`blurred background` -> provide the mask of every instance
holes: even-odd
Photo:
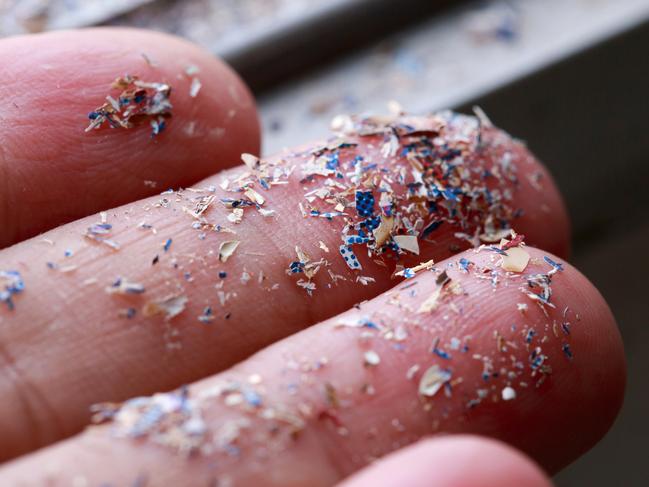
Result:
[[[0,0],[0,36],[93,25],[126,25],[165,31],[189,38],[233,64],[258,97],[264,131],[264,153],[323,136],[333,115],[343,112],[386,113],[388,100],[396,100],[409,112],[419,113],[447,107],[469,112],[472,105],[480,105],[497,125],[527,141],[532,150],[549,166],[565,195],[573,223],[573,261],[599,288],[612,307],[623,334],[629,367],[628,389],[623,411],[610,433],[599,445],[556,477],[558,486],[648,486],[649,476],[645,463],[649,426],[649,297],[649,0],[511,0],[507,1],[411,0]]]

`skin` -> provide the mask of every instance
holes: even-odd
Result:
[[[421,319],[426,329],[403,352],[380,340],[369,341],[382,360],[374,370],[363,366],[363,353],[368,344],[357,329],[333,329],[344,311],[347,317],[370,313],[392,322],[410,314],[390,304],[396,282],[387,270],[361,257],[365,275],[377,279],[370,287],[347,281],[329,289],[322,274],[315,278],[319,288],[311,299],[284,270],[295,257],[295,242],[306,242],[303,249],[317,257],[319,240],[333,250],[328,258],[333,273],[351,275],[335,254],[341,226],[319,219],[304,219],[296,209],[305,191],[293,178],[288,186],[265,193],[267,208],[277,209],[277,220],[249,211],[235,230],[242,245],[227,263],[217,262],[218,245],[233,235],[213,232],[201,241],[181,207],[189,204],[172,196],[168,209],[157,206],[161,195],[107,211],[119,252],[81,237],[88,227],[100,221],[96,211],[146,195],[143,179],[163,181],[161,188],[187,185],[204,188],[243,171],[239,168],[197,183],[206,174],[231,165],[241,152],[255,152],[259,146],[258,123],[247,91],[227,68],[194,47],[170,37],[133,31],[96,30],[12,39],[0,42],[0,56],[17,51],[32,54],[36,42],[49,47],[38,52],[37,63],[55,66],[58,73],[78,72],[78,57],[68,55],[83,36],[83,53],[92,53],[93,71],[83,70],[77,87],[93,89],[70,104],[23,89],[20,104],[38,108],[49,102],[61,120],[45,143],[28,151],[23,141],[32,136],[22,122],[35,116],[5,108],[0,123],[12,117],[11,128],[0,136],[7,140],[0,162],[7,184],[0,207],[1,239],[8,244],[51,227],[49,232],[0,251],[0,268],[18,268],[29,288],[16,299],[16,311],[0,308],[0,344],[1,356],[0,453],[6,459],[58,442],[0,468],[0,479],[7,484],[42,485],[45,481],[67,485],[76,478],[127,485],[144,472],[150,485],[193,485],[226,476],[243,485],[332,485],[372,461],[429,434],[443,432],[489,435],[516,446],[552,473],[578,457],[605,433],[619,409],[624,387],[624,354],[615,322],[603,298],[578,271],[569,266],[552,281],[557,314],[567,306],[581,316],[569,339],[576,357],[568,361],[557,345],[546,349],[554,371],[542,387],[529,389],[513,402],[490,401],[467,413],[463,406],[472,384],[468,380],[450,397],[433,402],[434,412],[448,411],[441,425],[432,422],[433,412],[422,409],[413,382],[404,379],[411,364],[430,360],[431,329],[448,342],[455,332],[449,325],[436,328],[451,302]],[[190,389],[198,394],[230,378],[262,373],[269,403],[296,406],[305,401],[321,408],[322,389],[308,383],[295,394],[286,394],[286,356],[314,360],[327,355],[330,363],[318,373],[318,381],[340,382],[347,406],[337,413],[344,424],[353,426],[345,437],[327,421],[312,417],[296,440],[281,436],[270,444],[253,437],[242,440],[242,451],[251,458],[268,444],[282,452],[263,462],[220,460],[217,476],[210,458],[185,458],[168,449],[112,438],[105,427],[97,427],[64,441],[87,425],[89,405],[172,389],[203,378]],[[174,114],[168,131],[151,142],[147,126],[128,131],[104,129],[84,135],[82,114],[100,104],[108,80],[126,68],[137,70],[145,80],[148,67],[138,56],[142,45],[170,78],[193,62],[201,67],[201,112],[187,96],[188,80],[174,80]],[[518,169],[522,186],[514,195],[515,205],[525,211],[515,226],[529,243],[545,250],[528,249],[533,258],[529,270],[548,271],[541,257],[566,258],[570,232],[563,202],[549,175],[520,144],[511,145],[524,161]],[[515,305],[523,299],[517,285],[493,292],[488,283],[449,270],[466,291],[454,301],[469,311],[460,324],[475,335],[472,350],[493,350],[493,331],[505,334],[513,321],[522,319]],[[145,296],[112,296],[104,291],[118,275],[146,284],[146,297],[182,292],[190,298],[185,311],[170,323],[139,315],[127,322],[118,309],[145,304]],[[546,485],[541,473],[520,454],[484,440],[466,438],[453,444],[458,458],[469,458],[481,449],[503,460],[496,469],[483,465],[466,474],[465,485],[482,471],[496,479],[518,472],[533,485]],[[461,474],[441,453],[443,439],[424,444],[372,467],[347,485],[364,485],[380,469],[393,469],[400,462],[417,464],[423,475],[431,465],[422,450],[448,468],[448,479]],[[450,229],[443,229],[410,265],[433,258],[439,270],[457,262],[459,249]],[[206,130],[223,125],[223,112],[231,103],[240,109],[225,137],[184,137],[178,127],[197,119]],[[207,327],[195,319],[207,304],[219,308],[214,293],[215,275],[222,270],[229,274],[222,288],[236,295]],[[206,404],[205,419],[213,428],[245,414],[216,400]],[[8,79],[16,86],[50,82],[25,74],[27,54],[15,58]],[[483,364],[467,356],[453,360],[454,376],[478,377]],[[541,335],[546,332],[546,317],[534,305],[524,320]],[[417,289],[432,290],[435,278],[429,271],[407,282]],[[465,251],[465,258],[492,267],[494,254]],[[210,221],[226,221],[227,210],[215,204],[209,210]],[[46,261],[79,266],[66,273],[46,268]],[[541,174],[542,190],[533,189],[526,175]],[[370,139],[359,150],[371,157],[378,149]],[[222,92],[232,82],[245,103]],[[298,149],[276,157],[299,163]],[[370,398],[362,389],[369,377],[377,390]],[[87,194],[78,199],[62,198],[81,186]],[[244,285],[239,278],[244,269],[253,273],[255,280]],[[415,309],[428,295],[424,290],[412,298]],[[43,201],[61,201],[63,206],[38,204],[35,191]],[[157,233],[137,227],[142,220],[153,226]],[[86,215],[91,216],[54,229],[57,224]],[[174,238],[168,253],[161,248],[167,238]],[[74,250],[71,260],[63,260],[64,249]],[[266,277],[261,286],[255,282],[261,269]],[[61,171],[52,171],[51,159],[56,159]],[[345,310],[366,299],[359,309]],[[109,175],[120,174],[117,186]],[[281,292],[268,290],[278,282]],[[122,48],[130,54],[115,58]],[[397,434],[392,419],[399,418]]]
[[[502,443],[486,438],[467,435],[454,436],[423,440],[386,457],[340,484],[340,487],[386,487],[398,485],[407,485],[411,487],[435,486],[440,487],[474,487],[509,486],[546,487],[552,484],[538,466],[515,450]]]
[[[60,32],[10,38],[0,41],[0,64],[4,67],[0,98],[11,101],[0,106],[0,218],[3,224],[0,240],[0,249],[60,224],[181,185],[189,185],[219,170],[237,164],[242,152],[258,153],[260,142],[256,108],[249,90],[228,66],[191,43],[163,34],[125,29],[93,29],[80,32]],[[124,73],[135,74],[145,81],[167,82],[173,86],[171,98],[174,110],[167,135],[150,140],[151,127],[146,123],[129,130],[83,131],[87,113],[103,103],[113,80]],[[191,79],[184,70],[191,65],[198,67],[202,88],[196,98],[189,97]],[[153,181],[157,186],[145,185],[143,181]],[[142,54],[146,55],[155,66],[148,64]]]
[[[305,402],[315,411],[296,441],[287,437],[285,427],[278,436],[268,437],[268,421],[254,417],[250,430],[262,436],[243,434],[239,443],[245,463],[220,455],[187,459],[168,449],[145,448],[134,442],[115,443],[104,427],[92,428],[81,435],[10,465],[4,472],[11,481],[34,479],[32,465],[52,465],[47,474],[63,483],[80,474],[93,482],[109,480],[124,484],[144,471],[152,485],[163,485],[172,478],[177,484],[207,482],[215,476],[214,461],[219,465],[218,477],[233,477],[235,484],[250,485],[263,481],[265,485],[329,485],[374,459],[427,434],[443,432],[481,434],[499,438],[523,450],[552,473],[586,450],[603,435],[615,417],[623,391],[624,364],[606,361],[622,351],[613,319],[597,291],[574,268],[566,267],[553,285],[558,309],[569,306],[580,314],[580,321],[573,324],[570,342],[576,357],[571,361],[564,356],[554,336],[543,346],[554,372],[542,387],[529,387],[513,402],[490,400],[469,411],[464,406],[469,396],[480,383],[481,362],[469,359],[452,361],[453,375],[465,379],[450,398],[435,397],[430,411],[425,411],[416,393],[417,381],[404,380],[410,365],[434,363],[429,349],[433,337],[440,337],[445,344],[460,325],[472,336],[471,351],[485,353],[494,349],[493,330],[515,341],[509,325],[522,319],[514,304],[522,299],[517,284],[501,288],[495,296],[489,282],[449,270],[449,274],[460,283],[466,293],[443,303],[437,312],[421,316],[407,311],[408,306],[416,310],[428,293],[402,298],[403,307],[388,304],[396,291],[384,294],[351,311],[314,326],[269,347],[222,374],[197,383],[192,390],[195,395],[230,381],[245,382],[252,374],[261,374],[267,391],[263,402],[293,411]],[[418,320],[422,331],[414,331],[404,350],[396,350],[390,342],[376,338],[362,338],[357,328],[335,328],[335,324],[368,315],[373,321]],[[227,406],[220,399],[206,402],[205,419],[215,432],[223,423],[251,417],[246,412]],[[321,412],[330,410],[323,403],[322,383],[334,384],[346,406],[333,408],[337,421],[349,430],[344,436]],[[311,365],[326,356],[328,364],[302,381],[299,372],[286,365],[291,361]],[[490,265],[493,254],[468,252],[438,264],[441,268],[463,256],[480,265]],[[542,336],[545,320],[540,309],[530,309],[525,320]],[[396,289],[415,283],[416,289],[430,289],[436,276],[425,272]],[[371,348],[379,354],[382,363],[375,368],[363,367],[363,351]],[[451,303],[464,310],[463,317],[436,327],[440,317],[451,313]],[[264,461],[256,461],[255,451],[277,452]],[[71,471],[58,467],[69,465],[73,458],[84,460]],[[546,264],[536,261],[527,272],[536,273]],[[375,385],[375,394],[368,395],[362,386],[367,383]],[[546,253],[529,248],[531,255],[538,260]],[[288,385],[298,383],[297,394],[288,394]],[[499,381],[494,391],[498,393],[504,384]],[[120,465],[120,473],[113,472],[114,465]],[[522,350],[511,352],[524,358]]]

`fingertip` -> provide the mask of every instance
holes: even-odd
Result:
[[[551,483],[540,467],[520,452],[505,444],[495,440],[471,435],[454,435],[423,440],[386,457],[341,483],[339,487],[389,487],[406,485],[410,487],[456,487],[460,486],[483,487],[491,487],[496,485],[502,487],[550,487]]]
[[[558,387],[563,393],[563,406],[557,407],[556,413],[558,420],[578,439],[574,444],[582,447],[571,456],[572,460],[591,448],[605,435],[613,424],[622,406],[624,398],[626,382],[626,361],[623,341],[615,317],[603,296],[584,274],[570,264],[566,264],[565,280],[558,291],[576,304],[573,308],[564,307],[563,310],[571,324],[570,333],[571,353],[575,353],[573,359],[563,360],[564,367],[559,376]],[[555,465],[548,464],[555,472],[571,461],[564,458],[562,462]],[[561,410],[568,410],[572,412],[568,420],[561,419]]]
[[[531,353],[537,350],[546,355],[547,363],[552,365],[548,384],[538,383],[529,389],[530,393],[511,402],[512,406],[490,411],[491,417],[500,417],[501,425],[499,437],[516,446],[537,460],[551,473],[556,472],[593,447],[609,430],[618,414],[623,401],[626,378],[626,364],[621,336],[614,317],[606,301],[590,281],[577,269],[554,254],[527,246],[534,265],[526,271],[532,275],[549,266],[547,259],[561,265],[563,270],[551,277],[553,307],[547,315],[531,311],[536,307],[533,303],[525,314],[515,311],[518,300],[513,293],[513,302],[509,303],[512,323],[523,319],[530,321],[535,332],[534,347],[530,348]],[[533,435],[508,426],[520,419],[537,433]],[[553,341],[557,344],[552,347],[546,346]]]
[[[163,147],[169,138],[174,143],[187,139],[197,139],[205,145],[205,151],[196,151],[194,165],[200,165],[204,157],[213,163],[218,156],[223,157],[223,153],[208,145],[228,137],[230,145],[237,142],[241,135],[245,135],[245,148],[258,153],[260,128],[254,100],[249,90],[236,73],[221,60],[186,40],[164,33],[128,28],[99,27],[89,29],[51,32],[5,39],[0,44],[0,57],[9,68],[6,77],[8,81],[2,88],[14,105],[5,109],[11,118],[40,128],[40,136],[50,134],[58,136],[58,145],[76,143],[76,149],[97,145],[110,146],[120,154],[120,144],[134,142],[128,151],[136,150],[140,142],[150,142],[150,128],[144,123],[130,131],[105,129],[83,133],[87,122],[87,113],[103,102],[114,79],[127,73],[145,80],[169,83],[172,87],[173,119],[175,129],[171,137],[154,139],[155,144],[146,144],[151,158],[157,153],[166,154],[170,147]],[[190,89],[194,77],[200,81],[201,88],[192,96]],[[229,165],[240,164],[238,151]],[[65,128],[67,133],[54,130],[59,126]]]
[[[0,97],[9,101],[0,108],[0,142],[2,153],[0,164],[11,181],[10,194],[2,196],[13,201],[18,214],[12,218],[20,228],[3,230],[13,238],[0,236],[0,246],[31,236],[52,226],[174,187],[190,185],[224,168],[239,164],[241,152],[259,153],[260,126],[253,96],[237,74],[223,62],[190,42],[166,34],[125,28],[95,28],[86,30],[62,31],[5,39],[0,42],[0,64],[6,67]],[[125,74],[136,75],[144,81],[166,83],[171,86],[172,116],[166,122],[166,130],[153,138],[150,120],[142,120],[130,129],[102,127],[85,133],[88,113],[104,103],[106,95],[119,93],[110,87],[114,79]],[[192,91],[192,83],[200,85],[200,89]],[[47,207],[47,217],[38,218]]]
[[[525,247],[531,258],[523,273],[499,273],[501,255],[488,249],[472,250],[436,264],[439,269],[445,269],[462,291],[452,301],[453,308],[440,308],[430,315],[419,316],[415,323],[423,329],[429,325],[435,332],[430,340],[426,331],[410,341],[407,354],[393,352],[392,344],[372,343],[372,350],[380,356],[382,365],[371,373],[384,391],[383,403],[370,405],[363,399],[364,417],[384,418],[396,415],[396,411],[385,412],[410,392],[404,380],[414,363],[417,367],[431,359],[430,341],[446,344],[438,356],[458,380],[448,398],[437,397],[430,407],[435,429],[450,432],[469,432],[496,437],[520,449],[553,473],[570,463],[591,448],[605,435],[618,413],[624,393],[625,363],[622,342],[613,315],[599,292],[579,271],[555,255],[532,247]],[[362,313],[352,312],[350,318],[338,319],[330,324],[353,323],[356,318],[382,324],[409,323],[401,310],[416,310],[436,281],[436,274],[423,272],[397,291],[364,305]],[[338,361],[349,355],[345,377],[358,383],[365,381],[366,369],[352,366],[363,362],[358,350],[347,344],[357,333],[350,327],[345,337],[341,330],[324,353],[336,350]],[[543,282],[547,282],[551,299],[544,304],[537,300]],[[465,273],[459,267],[460,257],[472,267]],[[428,432],[429,423],[422,421],[418,427]],[[312,340],[322,351],[325,340]],[[409,413],[407,421],[415,421],[415,414]]]

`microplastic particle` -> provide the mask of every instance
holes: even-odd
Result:
[[[503,388],[501,392],[502,400],[507,401],[515,399],[517,395],[515,390],[511,387],[507,386],[508,387]]]
[[[398,246],[402,249],[417,255],[419,254],[419,250],[418,237],[413,235],[397,235],[392,238]]]
[[[111,421],[111,433],[117,437],[146,439],[151,442],[164,446],[176,451],[185,453],[198,450],[207,440],[207,425],[203,419],[201,410],[196,400],[190,398],[187,387],[177,391],[166,393],[158,393],[148,397],[137,397],[120,404],[108,403],[96,404],[90,408],[93,413],[93,422],[98,423]]]
[[[202,86],[201,82],[197,77],[193,78],[190,86],[189,95],[190,97],[195,98],[198,94]]]
[[[0,271],[0,301],[5,303],[9,310],[13,310],[15,307],[12,297],[24,291],[25,287],[23,280],[19,271],[13,270],[9,270],[7,271]]]
[[[171,115],[172,106],[169,100],[171,89],[170,85],[163,83],[140,81],[137,76],[126,75],[115,80],[111,88],[122,90],[117,99],[109,95],[104,104],[88,114],[90,122],[85,131],[98,129],[106,123],[112,128],[122,128],[127,129],[133,127],[135,120],[143,116],[152,117],[150,121],[153,128],[152,136],[160,133],[165,127],[165,118]]]
[[[220,244],[219,248],[219,252],[218,256],[220,261],[225,263],[232,255],[240,244],[240,241],[225,241]]]
[[[126,278],[118,277],[112,284],[112,285],[106,288],[106,292],[110,294],[120,294],[124,295],[131,294],[141,294],[145,292],[145,288],[142,284],[130,281]]]
[[[450,371],[442,369],[436,364],[426,370],[426,371],[422,376],[419,383],[419,394],[426,397],[433,397],[443,386],[446,383],[451,379],[452,375]]]
[[[406,268],[401,271],[395,273],[396,276],[402,276],[406,278],[411,278],[415,276],[415,275],[422,270],[428,270],[434,266],[434,262],[432,259],[428,261],[417,265],[411,268]]]
[[[542,257],[544,258],[545,262],[552,266],[554,270],[550,272],[564,271],[563,264],[555,262],[550,258],[547,256]]]
[[[531,256],[521,247],[512,247],[507,250],[505,255],[503,256],[501,266],[503,270],[507,271],[520,273],[524,271],[528,264]]]
[[[343,244],[339,247],[339,251],[341,255],[344,259],[348,267],[353,270],[359,270],[363,269],[361,265],[353,251],[351,246]]]
[[[184,311],[186,303],[188,302],[188,298],[185,296],[179,295],[181,296],[170,296],[158,301],[153,301],[145,304],[142,310],[144,316],[147,317],[163,314],[167,320],[169,320],[175,317]]]
[[[562,346],[562,350],[565,356],[570,360],[574,359],[573,358],[573,354],[570,345],[567,343],[563,343]]]
[[[381,361],[380,357],[376,352],[372,350],[369,350],[364,353],[364,362],[366,366],[377,366],[380,362]]]

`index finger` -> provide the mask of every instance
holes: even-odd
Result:
[[[27,456],[0,469],[0,478],[10,485],[43,485],[46,477],[52,485],[68,485],[77,477],[91,484],[127,485],[139,476],[146,477],[147,485],[331,485],[369,463],[428,434],[457,433],[487,435],[515,446],[553,474],[593,446],[612,424],[622,401],[626,374],[623,347],[613,316],[599,292],[572,266],[538,249],[525,247],[531,259],[521,272],[505,270],[501,256],[490,249],[465,251],[356,308],[276,343],[225,372],[177,391],[132,399],[122,405],[104,404],[96,408],[97,418],[111,419],[111,425],[93,428],[76,437]],[[432,309],[428,305],[432,296],[438,296]]]
[[[259,125],[254,101],[248,89],[227,65],[189,42],[164,34],[127,29],[102,28],[77,31],[67,31],[11,38],[0,41],[0,63],[3,67],[3,81],[0,85],[0,98],[6,101],[0,109],[0,249],[60,224],[173,187],[189,185],[219,170],[235,164],[242,152],[258,153],[259,147]],[[110,128],[107,123],[98,130],[84,131],[89,122],[88,113],[104,103],[108,94],[118,98],[120,90],[111,89],[112,81],[125,74],[136,75],[144,82],[164,83],[170,86],[171,117],[166,119],[167,129],[153,138],[150,122],[158,117],[147,117],[129,129]]]

